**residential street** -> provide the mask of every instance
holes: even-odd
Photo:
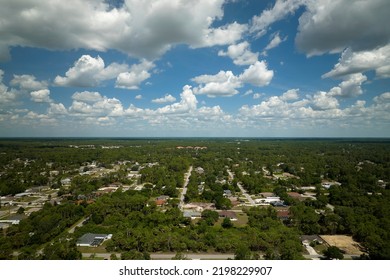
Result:
[[[187,191],[187,186],[189,182],[189,179],[191,175],[192,169],[193,171],[193,166],[190,166],[187,172],[184,176],[184,181],[182,193],[181,192],[180,198],[179,209],[183,209],[184,203],[184,198]]]
[[[186,258],[194,260],[198,259],[209,260],[221,260],[234,259],[234,254],[222,254],[212,253],[214,254],[200,253],[196,254],[194,253],[190,253],[188,254],[183,254]],[[150,256],[152,260],[169,260],[173,258],[176,254],[174,253],[151,253]],[[93,255],[98,258],[110,259],[110,257],[111,253],[84,253],[82,254],[83,258],[88,258],[92,255]],[[118,259],[120,259],[120,254],[116,254]]]
[[[237,185],[242,193],[253,207],[254,206],[256,205],[254,201],[246,191],[243,187],[241,183],[239,182],[238,181]]]
[[[86,217],[82,219],[72,226],[71,227],[68,231],[68,233],[74,233],[74,232],[77,227],[81,227],[85,221],[89,219],[89,217]]]
[[[243,187],[241,182],[238,182],[237,185],[242,193],[246,198],[251,205],[254,206],[255,206],[255,202],[254,201],[246,191]],[[229,180],[233,181],[234,177],[234,173],[229,169],[227,169],[227,171],[229,175]]]

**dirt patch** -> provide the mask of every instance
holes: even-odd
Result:
[[[320,236],[328,245],[333,246],[335,246],[345,251],[346,254],[355,255],[360,255],[364,253],[361,251],[362,247],[361,248],[360,244],[353,240],[351,236],[341,235],[322,235]]]

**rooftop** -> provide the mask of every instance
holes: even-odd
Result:
[[[110,239],[112,235],[110,234],[100,234],[88,233],[86,234],[85,234],[77,240],[77,246],[99,246],[104,240],[109,239]]]

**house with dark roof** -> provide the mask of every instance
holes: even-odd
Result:
[[[219,214],[219,217],[224,218],[228,218],[232,221],[237,221],[237,216],[235,212],[231,211],[221,211],[217,214]]]
[[[194,219],[199,218],[201,217],[201,213],[199,211],[185,210],[184,209],[183,216],[184,217]]]
[[[0,220],[0,223],[7,223],[15,225],[18,225],[20,222],[22,220],[26,218],[27,218],[27,216],[23,214],[16,214],[11,216],[6,219],[2,220]]]
[[[4,223],[0,222],[0,230],[7,229],[10,225],[8,223]]]
[[[85,234],[78,239],[76,245],[79,246],[92,247],[96,247],[98,246],[106,240],[107,240],[112,238],[112,234],[100,234],[88,233],[86,234]]]
[[[226,197],[231,197],[232,195],[231,190],[227,189],[229,190],[224,190],[223,196]]]
[[[303,197],[300,193],[296,192],[287,192],[287,195],[291,198],[301,201],[307,200],[306,199],[306,197]]]

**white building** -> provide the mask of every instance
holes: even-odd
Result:
[[[261,205],[269,205],[274,202],[281,202],[280,197],[274,196],[270,196],[268,197],[256,199],[254,200],[256,204]]]
[[[87,233],[78,239],[76,244],[77,246],[92,247],[96,247],[98,246],[104,241],[112,238],[112,234],[99,234]]]

